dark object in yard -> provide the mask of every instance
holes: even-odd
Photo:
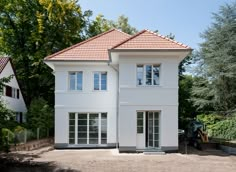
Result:
[[[202,147],[203,143],[205,146],[208,142],[209,144],[208,136],[206,132],[205,133],[205,128],[204,124],[198,121],[194,120],[193,120],[188,124],[187,131],[186,135],[190,145],[191,145],[200,150],[204,147]]]

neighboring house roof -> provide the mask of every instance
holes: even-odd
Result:
[[[152,32],[148,30],[144,30],[138,33],[133,36],[127,34],[116,29],[111,30],[103,33],[82,42],[74,45],[70,47],[51,55],[45,58],[46,61],[58,61],[56,60],[63,61],[109,61],[109,55],[108,50],[168,50],[192,50],[189,46],[183,44],[156,33]]]
[[[72,60],[93,61],[105,61],[109,60],[108,49],[109,49],[124,40],[125,40],[131,36],[127,34],[116,29],[111,30],[103,33],[89,39],[65,49],[56,53],[46,57],[45,60]]]
[[[163,49],[192,49],[188,46],[183,44],[168,38],[157,33],[152,32],[148,30],[144,30],[131,37],[112,47],[112,50],[116,50],[133,49],[137,50],[138,49],[144,50],[147,49],[147,50],[154,49],[158,49],[156,50]]]
[[[0,73],[1,73],[7,64],[9,60],[9,58],[5,57],[0,57]]]

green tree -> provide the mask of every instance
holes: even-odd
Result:
[[[27,116],[27,123],[29,127],[29,128],[34,129],[40,128],[41,129],[45,129],[48,131],[53,128],[54,124],[54,116],[53,109],[49,106],[47,101],[42,98],[36,98],[38,99],[33,99],[31,103],[26,116]]]
[[[22,90],[26,98],[27,105],[29,105],[32,99],[40,96],[49,99],[49,103],[53,106],[53,97],[54,79],[50,69],[42,62],[44,57],[81,41],[85,38],[84,32],[88,18],[91,14],[91,12],[87,11],[83,13],[79,5],[77,0],[59,0],[55,1],[47,0],[1,0],[0,5],[0,49],[3,53],[12,57],[14,65],[17,66],[16,71],[22,86]]]
[[[138,32],[138,30],[134,27],[132,27],[129,23],[128,17],[126,17],[123,15],[119,16],[117,20],[118,21],[109,20],[105,18],[104,17],[104,16],[100,14],[94,20],[90,22],[88,27],[87,32],[88,37],[91,37],[99,34],[109,30],[113,28],[119,29],[120,30],[128,34],[130,34],[132,35]]]
[[[199,74],[201,77],[194,87],[193,92],[194,97],[193,98],[194,103],[198,108],[202,108],[205,106],[212,106],[213,110],[222,114],[226,114],[231,113],[236,110],[236,44],[236,2],[222,6],[217,14],[213,14],[214,21],[210,27],[201,35],[204,41],[200,46],[199,54],[200,66],[201,70]]]

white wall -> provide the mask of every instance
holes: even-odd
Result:
[[[123,55],[125,54],[119,56],[119,90],[120,88],[119,101],[120,106],[119,115],[119,146],[124,147],[136,147],[136,139],[137,131],[136,126],[137,126],[136,122],[137,118],[136,113],[138,111],[160,111],[160,147],[178,147],[178,65],[181,58],[173,56],[145,55]],[[136,68],[137,64],[160,64],[160,86],[137,86],[136,79]]]
[[[21,89],[20,92],[19,99],[5,96],[2,96],[2,99],[4,103],[5,103],[7,108],[13,110],[11,111],[19,112],[23,112],[23,113],[27,111],[27,109],[24,100],[22,96]],[[0,76],[0,78],[7,77],[11,76],[9,75],[14,75],[14,73],[10,62],[9,60],[7,64],[1,73]],[[17,81],[15,76],[9,81],[11,82],[5,84],[15,88],[20,89]]]
[[[108,128],[107,143],[116,143],[116,127],[117,105],[117,75],[116,71],[105,63],[96,65],[92,64],[85,64],[75,63],[77,64],[63,65],[54,65],[55,71],[55,143],[68,143],[68,112],[107,112],[108,122]],[[68,85],[69,82],[68,77],[68,71],[83,71],[83,91],[70,91]],[[107,71],[107,91],[93,91],[93,71]]]

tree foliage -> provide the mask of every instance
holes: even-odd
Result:
[[[221,7],[218,13],[213,14],[214,21],[210,27],[201,35],[204,41],[200,46],[199,54],[200,64],[201,69],[199,73],[200,77],[195,83],[193,89],[193,99],[194,103],[198,108],[202,109],[205,107],[211,107],[215,111],[220,113],[225,114],[231,113],[236,110],[236,2],[225,5]]]
[[[95,19],[95,20],[90,22],[87,30],[87,34],[90,38],[91,37],[109,30],[113,28],[119,29],[120,30],[128,34],[130,34],[132,35],[138,32],[138,30],[134,27],[133,27],[129,24],[128,17],[126,17],[123,15],[119,16],[117,20],[118,21],[109,20],[104,18],[104,16],[100,14]]]
[[[53,104],[53,97],[54,79],[49,68],[42,62],[44,57],[57,51],[63,49],[84,39],[84,29],[86,26],[86,22],[91,13],[87,12],[82,12],[80,7],[78,1],[62,0],[53,1],[49,0],[1,0],[0,7],[0,48],[3,53],[12,57],[14,65],[17,66],[16,71],[22,86],[23,92],[26,96],[26,100],[28,105],[34,97],[42,96],[48,99],[50,104]]]
[[[54,120],[54,116],[53,109],[49,106],[47,101],[42,98],[38,98],[33,100],[32,101],[29,108],[27,115],[27,123],[29,126],[29,128],[34,129],[41,128],[45,129],[49,129],[53,128],[54,124],[53,122]]]

